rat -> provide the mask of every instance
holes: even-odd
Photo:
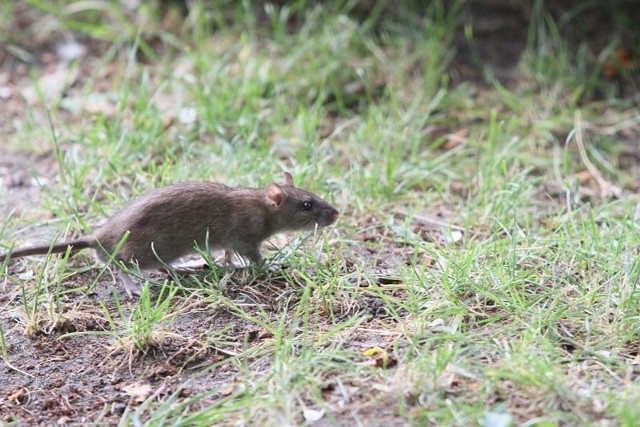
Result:
[[[183,256],[197,253],[198,248],[202,250],[225,249],[225,264],[229,264],[233,253],[249,259],[253,263],[259,265],[264,261],[259,248],[262,242],[278,232],[307,230],[331,225],[337,221],[338,211],[327,202],[314,193],[295,187],[291,174],[284,172],[284,184],[272,183],[263,188],[231,187],[219,183],[194,181],[177,183],[152,190],[129,203],[121,210],[112,216],[92,235],[56,244],[21,248],[0,256],[0,264],[6,259],[65,252],[69,249],[73,252],[88,248],[94,249],[99,260],[107,262],[115,252],[115,259],[136,264],[142,270],[162,269]]]

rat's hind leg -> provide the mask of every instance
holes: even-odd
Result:
[[[242,257],[247,258],[250,262],[250,266],[252,263],[254,267],[258,267],[262,266],[263,260],[260,250],[258,246],[254,247],[236,248],[236,253]]]
[[[224,253],[224,266],[228,267],[229,266],[233,266],[233,258],[234,252],[231,250],[225,250]]]

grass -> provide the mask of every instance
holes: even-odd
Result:
[[[41,337],[51,337],[74,354],[102,355],[95,374],[150,385],[132,393],[84,376],[97,393],[120,393],[91,408],[92,422],[123,425],[311,425],[318,417],[328,425],[635,425],[640,405],[638,370],[640,241],[637,157],[633,157],[639,119],[634,99],[616,97],[614,88],[601,89],[596,70],[571,66],[573,54],[559,27],[537,2],[517,86],[453,84],[448,80],[454,31],[463,2],[448,10],[436,1],[419,15],[361,19],[349,4],[269,6],[265,23],[248,11],[248,3],[214,10],[194,1],[180,28],[172,24],[178,15],[147,4],[139,15],[108,2],[71,2],[67,8],[31,1],[34,12],[29,34],[56,38],[70,31],[104,41],[77,63],[56,65],[66,73],[66,89],[52,98],[44,78],[48,71],[34,65],[23,85],[40,87],[29,112],[7,137],[7,146],[19,156],[39,153],[55,165],[56,174],[33,167],[42,196],[38,208],[48,216],[13,213],[0,227],[0,249],[9,249],[40,232],[43,241],[88,233],[105,217],[134,196],[170,182],[205,179],[234,185],[263,186],[291,170],[298,186],[320,193],[341,210],[339,224],[317,236],[296,236],[278,255],[284,267],[275,271],[252,272],[217,269],[169,285],[151,277],[139,300],[121,302],[108,274],[87,256],[29,258],[1,271],[0,333],[3,362],[11,369],[10,386],[17,387],[30,369],[21,365],[21,346],[28,345],[36,355]],[[39,404],[26,405],[28,412],[0,397],[2,421],[32,423]],[[33,47],[28,36],[3,36],[19,60]],[[5,23],[19,12],[4,6]],[[10,192],[0,187],[1,200],[11,203]],[[22,321],[9,313],[24,311]],[[583,46],[580,61],[590,59]]]

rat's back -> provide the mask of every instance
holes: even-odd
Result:
[[[224,218],[230,214],[230,207],[228,195],[232,188],[222,184],[207,182],[183,182],[152,190],[131,202],[120,211],[108,219],[104,225],[94,234],[100,245],[108,251],[114,251],[127,232],[129,233],[118,254],[118,258],[124,261],[136,260],[141,268],[152,268],[161,265],[157,257],[168,263],[193,251],[194,245],[199,244],[204,248],[205,240],[211,220],[217,218]],[[102,252],[101,258],[106,258]]]

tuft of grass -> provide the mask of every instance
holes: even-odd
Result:
[[[169,287],[165,281],[160,288],[157,295],[151,294],[149,283],[145,282],[141,290],[139,301],[131,308],[129,314],[115,293],[114,298],[117,318],[112,317],[111,312],[103,303],[102,306],[104,315],[110,326],[115,343],[114,351],[123,351],[131,357],[137,354],[145,354],[151,350],[161,347],[163,342],[170,337],[171,322],[180,312],[180,308],[173,311],[172,302],[177,291],[177,287]]]

